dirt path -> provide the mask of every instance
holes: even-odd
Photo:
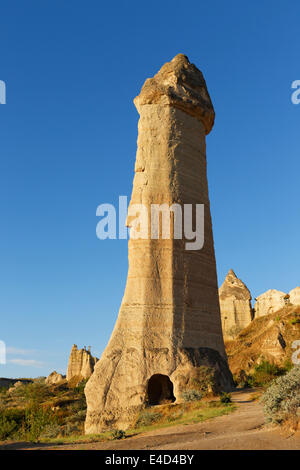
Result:
[[[256,391],[249,391],[239,391],[232,394],[233,402],[237,404],[237,410],[231,414],[215,418],[198,424],[180,425],[149,432],[123,440],[91,443],[83,443],[55,446],[51,445],[37,445],[17,443],[0,446],[0,449],[24,449],[99,450],[203,450],[222,450],[226,449],[245,450],[285,450],[300,449],[300,433],[292,436],[284,435],[280,430],[264,427],[264,419],[261,405],[256,401],[250,400]]]

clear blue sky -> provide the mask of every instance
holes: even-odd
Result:
[[[300,78],[299,58],[300,54],[299,29],[300,5],[298,1],[173,1],[94,1],[28,0],[24,2],[2,1],[1,6],[0,47],[1,51],[0,79],[7,83],[7,105],[0,105],[0,209],[1,213],[0,252],[0,337],[8,346],[8,364],[0,366],[0,376],[45,376],[54,369],[65,372],[71,344],[90,345],[99,355],[107,343],[115,322],[125,286],[127,271],[127,241],[101,241],[96,238],[96,207],[103,202],[116,203],[119,195],[130,195],[134,171],[138,115],[132,102],[147,77],[153,76],[164,63],[181,51],[203,71],[216,111],[216,124],[207,141],[208,170],[219,284],[231,267],[246,282],[254,297],[270,288],[287,291],[300,284],[299,268],[300,264],[299,245],[300,225],[299,210],[300,142],[299,138],[300,106],[291,104],[291,83]]]

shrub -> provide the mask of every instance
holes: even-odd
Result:
[[[153,412],[146,410],[141,412],[136,422],[136,423],[135,427],[139,427],[146,426],[150,425],[162,418],[162,414],[159,412]]]
[[[47,426],[56,423],[56,418],[54,414],[51,410],[46,410],[41,407],[34,406],[34,407],[25,409],[25,418],[23,428],[23,433],[25,438],[31,441],[36,441],[40,436],[44,430]]]
[[[86,384],[88,380],[89,379],[85,379],[80,382],[74,387],[74,391],[80,395],[84,395],[84,391]]]
[[[300,366],[298,365],[291,369],[287,374],[276,379],[262,396],[261,401],[264,405],[264,411],[267,423],[268,422],[280,423],[281,422],[290,415],[297,415],[297,410],[300,406]]]
[[[224,392],[222,392],[220,396],[220,402],[224,404],[231,403],[232,401],[232,399],[231,394]]]
[[[237,375],[233,377],[235,386],[239,388],[247,388],[251,387],[251,380],[249,383],[249,379],[250,377],[246,374],[245,370],[241,370],[238,375]]]
[[[81,410],[76,413],[71,415],[72,416],[67,416],[65,419],[67,423],[71,423],[80,422],[84,421],[86,416],[86,410]]]
[[[54,424],[49,424],[44,427],[40,435],[39,436],[40,438],[44,438],[48,439],[55,438],[61,433],[61,428],[58,424],[52,423]]]
[[[122,430],[114,430],[112,433],[112,440],[118,440],[126,438],[126,432]]]
[[[182,393],[182,397],[185,402],[194,401],[198,401],[202,399],[202,393],[196,390],[186,390]]]
[[[275,379],[280,376],[285,374],[287,370],[285,367],[280,367],[275,364],[268,362],[270,361],[263,360],[260,364],[256,365],[255,368],[254,373],[249,377],[248,381],[249,385],[254,387],[259,386],[264,386],[269,384]]]
[[[228,333],[230,337],[231,336],[233,340],[236,336],[238,336],[240,332],[241,332],[243,328],[240,327],[236,325],[237,326],[233,326],[229,329]]]
[[[6,416],[1,416],[0,419],[0,440],[4,440],[10,437],[11,437],[12,433],[17,429],[17,424],[14,420],[10,420],[5,417]]]
[[[79,429],[78,423],[67,423],[66,425],[62,427],[62,434],[65,436],[69,436],[75,433],[79,433],[80,431],[80,427]]]

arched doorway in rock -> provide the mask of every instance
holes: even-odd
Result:
[[[148,401],[149,405],[155,405],[174,402],[176,399],[173,393],[173,384],[168,376],[160,374],[155,374],[149,379],[147,387]]]

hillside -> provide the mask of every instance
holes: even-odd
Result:
[[[248,327],[241,331],[237,337],[231,341],[226,341],[225,345],[231,371],[235,376],[242,370],[248,373],[252,372],[255,366],[264,360],[279,366],[284,366],[292,361],[292,356],[295,351],[292,347],[293,342],[300,339],[300,306],[288,305],[276,312],[253,320]]]

